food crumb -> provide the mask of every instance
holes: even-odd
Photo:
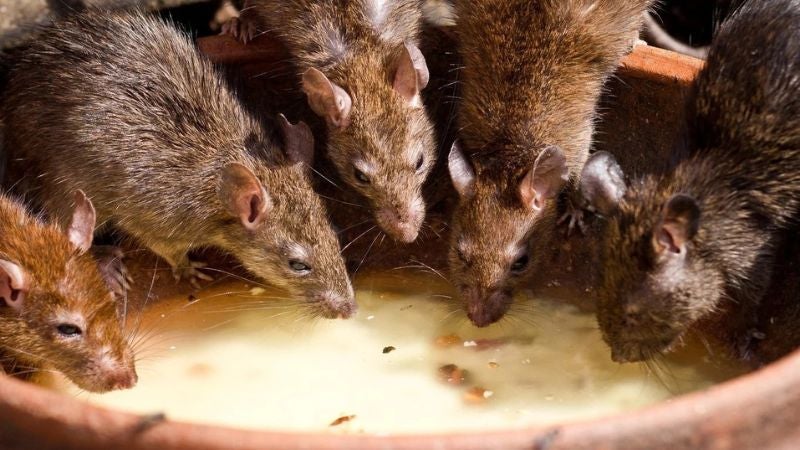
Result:
[[[353,420],[356,416],[357,415],[348,415],[346,416],[342,416],[336,419],[332,422],[331,422],[329,426],[337,426],[349,421]]]
[[[466,379],[467,375],[467,371],[461,368],[454,364],[448,364],[441,366],[438,370],[440,380],[446,383],[453,385],[459,385],[463,384]]]
[[[254,296],[263,294],[267,291],[263,288],[259,287],[255,287],[249,290],[250,294]]]
[[[193,294],[189,294],[188,296],[188,300],[190,303],[193,302],[197,301],[198,298],[194,295]]]
[[[373,315],[371,315],[367,317],[366,320],[372,320],[376,317]]]
[[[444,348],[450,347],[456,345],[463,340],[457,335],[453,334],[444,335],[437,337],[434,343],[437,347]]]
[[[476,404],[485,402],[489,398],[494,395],[493,391],[485,389],[481,387],[476,386],[468,390],[464,394],[464,400],[470,403]]]
[[[463,346],[466,347],[475,347],[478,345],[476,341],[472,340],[468,340],[470,341],[464,341]]]
[[[385,354],[389,353],[397,349],[393,346],[386,346],[385,348],[384,346],[382,353]]]
[[[488,367],[494,369],[499,367],[499,364],[497,362],[491,361],[488,363]]]

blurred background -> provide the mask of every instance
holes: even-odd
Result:
[[[237,4],[243,0],[0,0],[0,50],[16,46],[30,34],[32,25],[44,23],[59,15],[86,7],[126,8],[141,7],[160,11],[163,15],[171,17],[197,36],[203,36],[217,33],[221,23],[235,13]],[[662,0],[649,17],[642,38],[650,44],[698,57],[703,57],[705,48],[709,43],[716,25],[725,17],[735,0]]]

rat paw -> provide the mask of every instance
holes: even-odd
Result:
[[[224,35],[229,35],[243,43],[246,44],[253,40],[258,34],[255,24],[253,20],[248,19],[246,15],[242,16],[238,17],[233,17],[222,25],[221,34]]]
[[[576,226],[583,236],[586,234],[586,225],[585,220],[586,214],[584,210],[576,206],[572,200],[568,200],[567,206],[567,210],[558,220],[557,224],[560,225],[567,223],[566,236],[569,237],[572,233]]]
[[[116,246],[108,245],[97,245],[92,247],[92,252],[97,262],[97,265],[102,277],[114,295],[118,297],[124,297],[131,286],[133,281],[131,276],[125,265],[122,261],[125,255],[122,249]]]
[[[173,269],[173,276],[175,277],[176,281],[185,280],[189,281],[192,286],[197,289],[201,289],[200,281],[213,281],[213,277],[198,270],[207,267],[206,263],[198,261],[189,261],[187,266],[175,267]]]

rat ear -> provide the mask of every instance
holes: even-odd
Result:
[[[662,213],[662,218],[658,224],[653,236],[653,244],[658,254],[667,251],[676,254],[685,254],[686,243],[694,237],[698,231],[700,218],[700,209],[695,199],[687,195],[681,194],[675,194],[664,207]]]
[[[457,142],[454,142],[451,148],[448,159],[448,166],[450,174],[454,187],[461,197],[470,197],[473,193],[475,181],[475,174],[470,164],[466,159]]]
[[[580,185],[580,192],[591,210],[607,215],[616,210],[627,189],[622,170],[613,156],[609,153],[600,150],[589,157],[582,171]]]
[[[429,79],[429,73],[425,59],[421,51],[415,45],[406,43],[402,49],[396,61],[396,70],[394,76],[393,87],[404,99],[416,106],[421,106],[421,102],[419,98],[419,92],[427,86]]]
[[[83,254],[90,249],[92,245],[94,229],[96,222],[96,212],[92,203],[82,190],[76,190],[73,197],[74,209],[70,224],[67,231],[67,235],[71,243]]]
[[[18,265],[9,261],[0,259],[0,306],[7,306],[20,311],[30,287],[28,277],[24,270]]]
[[[558,195],[568,178],[569,171],[563,151],[558,146],[552,145],[545,148],[536,159],[533,167],[525,176],[519,184],[519,197],[524,207],[537,212],[543,208],[545,201]]]
[[[340,128],[346,128],[349,124],[349,119],[352,102],[351,97],[340,87],[331,82],[322,72],[314,68],[310,68],[302,75],[302,90],[307,96],[309,105],[316,114],[326,119],[329,126]]]
[[[223,168],[220,175],[219,196],[222,203],[228,212],[240,219],[243,226],[250,231],[256,230],[265,220],[272,207],[272,202],[266,191],[251,170],[239,163],[231,163]]]
[[[278,119],[284,138],[286,156],[294,163],[302,163],[310,167],[313,163],[314,151],[314,140],[313,135],[308,125],[304,121],[299,121],[296,125],[292,125],[283,114],[279,114]]]

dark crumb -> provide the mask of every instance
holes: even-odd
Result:
[[[190,303],[196,301],[197,299],[197,297],[193,294],[189,294],[188,296],[188,300]]]
[[[134,433],[138,434],[147,430],[151,428],[156,425],[166,421],[167,419],[166,415],[162,412],[152,414],[148,414],[140,416],[138,421],[134,426]]]
[[[467,371],[461,368],[454,364],[448,364],[442,366],[438,369],[439,379],[443,382],[453,385],[460,385],[464,383],[466,379],[467,375]]]
[[[409,305],[404,306],[400,308],[400,311],[404,311],[409,309],[413,307],[413,304],[409,304]]]
[[[331,422],[329,426],[337,426],[349,421],[353,420],[356,416],[357,415],[349,415],[347,416],[342,416],[336,419],[332,422]]]
[[[382,353],[385,354],[389,353],[397,349],[393,346],[386,346],[388,347],[384,347]]]

